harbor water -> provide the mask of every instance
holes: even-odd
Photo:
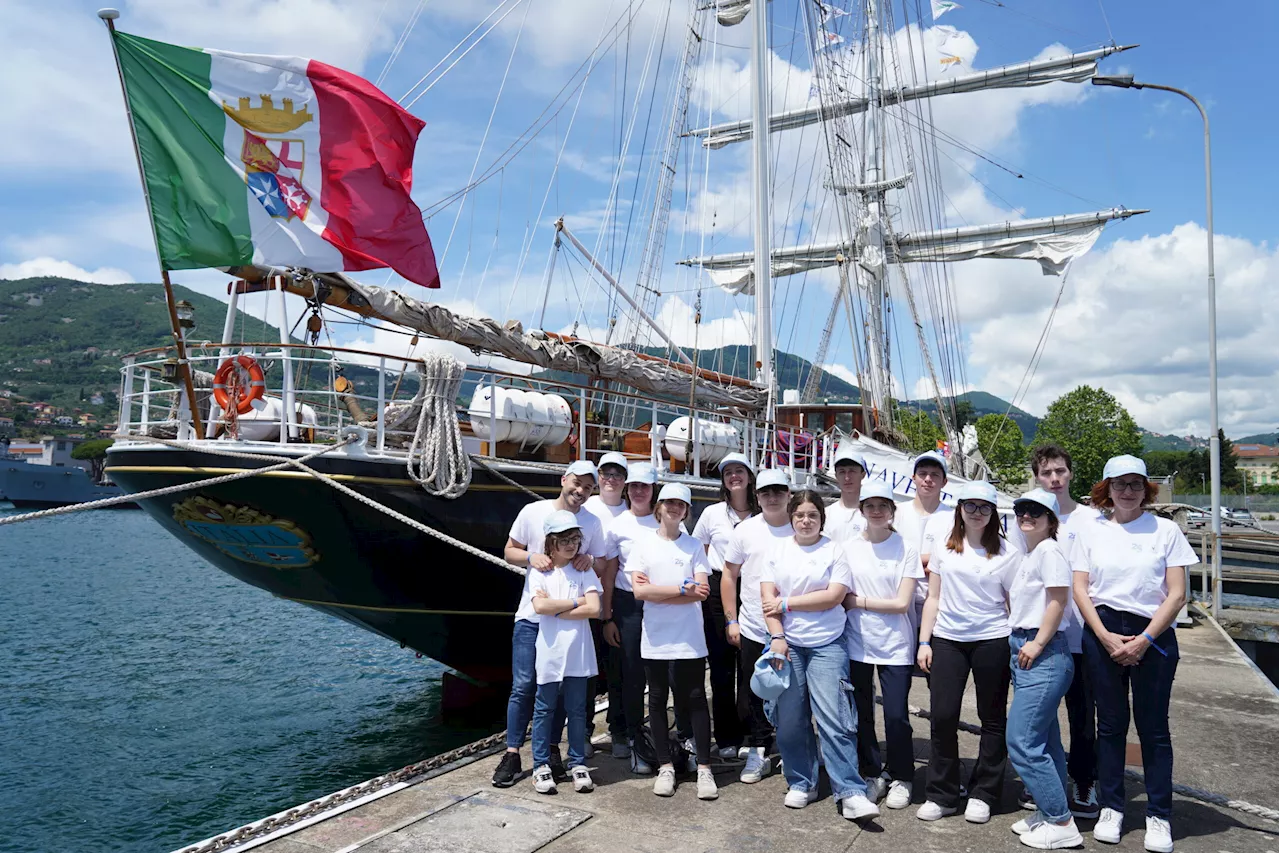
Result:
[[[0,578],[5,602],[0,621],[0,851],[60,850],[167,851],[463,744],[503,728],[501,719],[476,728],[443,725],[438,714],[440,666],[356,627],[244,585],[200,560],[141,511],[99,511],[0,527]]]

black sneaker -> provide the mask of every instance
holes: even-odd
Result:
[[[1038,807],[1029,791],[1024,787],[1019,796],[1019,805],[1023,810],[1036,811]]]
[[[566,769],[563,763],[558,746],[552,746],[550,752],[550,758],[549,765],[551,769],[554,780],[558,783],[566,783],[572,778]]]
[[[1072,779],[1070,786],[1069,808],[1073,816],[1083,819],[1098,819],[1100,812],[1100,808],[1096,793],[1096,782],[1083,788]]]
[[[521,763],[519,753],[506,751],[492,777],[493,787],[506,788],[514,785],[522,773]]]

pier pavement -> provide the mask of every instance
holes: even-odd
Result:
[[[915,794],[912,806],[860,825],[839,818],[824,782],[821,800],[798,812],[784,808],[785,781],[777,774],[753,786],[739,783],[736,763],[716,765],[721,798],[712,802],[697,801],[693,782],[684,780],[671,800],[652,795],[652,779],[631,776],[624,762],[608,758],[606,745],[590,763],[597,786],[592,794],[576,794],[568,784],[555,796],[538,795],[528,777],[506,791],[493,788],[489,781],[496,759],[492,754],[418,782],[396,792],[257,847],[263,853],[409,853],[446,850],[467,853],[661,853],[799,851],[899,851],[948,853],[1026,850],[1008,828],[1022,815],[1015,800],[1021,784],[1009,776],[1003,803],[986,825],[972,825],[958,815],[930,823],[916,819],[928,754],[928,720],[913,717],[916,758]],[[1193,627],[1178,629],[1181,658],[1173,693],[1171,722],[1175,754],[1175,783],[1274,810],[1278,809],[1278,710],[1275,690],[1220,629],[1201,617]],[[1176,851],[1183,853],[1274,853],[1280,845],[1277,822],[1176,793],[1172,823]],[[1087,850],[1142,851],[1146,797],[1139,781],[1128,780],[1125,832],[1119,846],[1100,845],[1091,838],[1092,821],[1079,821]],[[960,744],[967,768],[975,757],[979,738],[962,730]],[[928,708],[925,681],[916,679],[911,696],[913,706]],[[1142,770],[1135,732],[1130,731],[1130,764]],[[962,720],[977,721],[970,689]],[[526,769],[531,765],[527,747],[522,757]]]

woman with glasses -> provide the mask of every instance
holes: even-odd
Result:
[[[1169,725],[1170,694],[1180,654],[1173,625],[1186,599],[1185,568],[1198,560],[1177,524],[1143,510],[1156,497],[1156,486],[1149,482],[1144,461],[1127,455],[1112,458],[1104,466],[1103,479],[1092,488],[1091,504],[1104,513],[1079,536],[1073,562],[1075,599],[1085,623],[1082,652],[1096,700],[1098,718],[1097,763],[1100,815],[1092,833],[1098,842],[1119,843],[1122,832],[1126,741],[1131,711],[1128,695],[1133,694],[1132,712],[1141,745],[1147,802],[1145,850],[1166,853],[1173,850],[1170,824],[1173,756]]]
[[[1065,631],[1069,617],[1068,596],[1072,571],[1058,543],[1058,501],[1052,493],[1038,488],[1021,496],[1013,505],[1016,522],[1027,549],[1009,590],[1010,655],[1014,697],[1009,712],[1007,739],[1009,758],[1038,809],[1033,816],[1016,822],[1012,828],[1023,845],[1039,849],[1060,849],[1084,844],[1072,816],[1068,795],[1066,756],[1062,746],[1058,709],[1073,680],[1074,665]]]
[[[790,684],[770,705],[788,788],[783,805],[799,809],[818,799],[818,739],[833,795],[842,816],[851,821],[878,816],[879,808],[867,798],[867,786],[857,770],[856,713],[846,692],[848,657],[842,639],[847,624],[843,604],[846,594],[853,590],[853,579],[844,548],[821,533],[825,519],[824,502],[817,492],[806,490],[792,496],[787,507],[794,533],[774,547],[762,566],[760,592],[772,655],[790,660]],[[817,722],[818,738],[814,735],[813,722]]]
[[[1009,623],[1006,598],[1022,554],[1003,540],[994,487],[984,482],[970,482],[959,490],[952,529],[944,544],[934,549],[930,563],[928,595],[922,614],[917,663],[930,676],[931,718],[931,755],[926,777],[926,801],[917,812],[917,817],[930,822],[958,811],[961,783],[957,732],[963,696],[972,671],[981,730],[978,759],[969,781],[965,817],[970,823],[987,823],[992,807],[1000,802],[1007,759],[1006,736],[1006,710],[1009,682]]]
[[[866,529],[844,543],[854,578],[854,590],[844,598],[848,624],[845,636],[858,721],[857,736],[860,774],[867,782],[869,800],[876,803],[887,789],[881,774],[886,768],[889,779],[885,804],[890,809],[903,809],[910,805],[914,772],[914,752],[908,702],[918,640],[912,619],[916,585],[925,577],[919,554],[895,529],[895,505],[891,487],[883,481],[874,481],[861,488],[859,510]],[[878,669],[887,748],[882,759],[875,727],[875,676]]]

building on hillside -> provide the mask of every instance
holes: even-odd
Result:
[[[75,423],[74,419],[68,415],[59,415],[54,418],[54,423],[59,426],[73,426]]]
[[[1241,444],[1234,447],[1234,451],[1237,457],[1237,468],[1247,479],[1250,486],[1272,486],[1280,484],[1280,449],[1272,446],[1253,444]]]
[[[103,405],[105,401],[102,392],[94,392],[90,398],[90,404],[97,406]]]

